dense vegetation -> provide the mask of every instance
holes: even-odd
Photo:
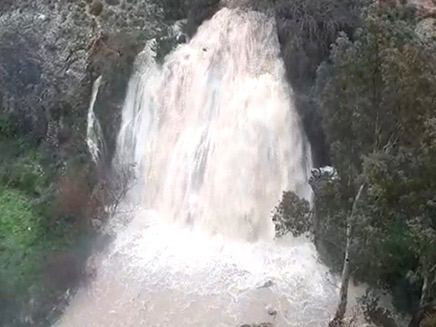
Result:
[[[332,45],[329,56],[318,68],[316,82],[310,90],[322,119],[323,129],[326,135],[331,161],[336,170],[335,176],[317,176],[311,181],[315,192],[312,225],[302,230],[312,232],[317,246],[325,261],[338,272],[342,269],[344,254],[348,249],[351,274],[355,280],[368,283],[372,288],[390,290],[397,309],[406,312],[413,312],[419,307],[436,301],[436,165],[436,43],[432,35],[420,33],[420,20],[417,10],[408,6],[393,6],[371,5],[361,12],[362,21],[352,34],[341,33]],[[302,226],[301,221],[308,214],[299,210],[306,205],[286,192],[282,202],[275,211],[291,232]],[[350,243],[347,249],[347,226],[351,226]],[[287,207],[287,214],[282,213]]]
[[[89,185],[78,175],[69,170],[78,163],[69,163],[65,166],[59,166],[60,161],[55,152],[51,150],[42,142],[32,138],[30,133],[21,132],[16,117],[1,114],[0,119],[0,151],[2,155],[0,166],[0,320],[1,326],[41,325],[46,326],[52,317],[48,313],[56,314],[57,308],[53,310],[53,306],[60,303],[65,291],[75,285],[84,272],[84,261],[90,248],[90,242],[93,231],[86,222],[80,220],[89,216],[84,211],[88,209]],[[72,173],[75,177],[73,183]]]
[[[388,12],[372,9],[361,28],[356,33],[354,42],[343,36],[339,37],[331,51],[331,64],[323,67],[319,70],[321,92],[320,99],[323,110],[325,130],[331,145],[332,162],[338,171],[339,178],[330,184],[329,196],[334,197],[335,205],[343,210],[342,216],[348,212],[360,185],[366,184],[365,195],[360,204],[356,222],[355,249],[356,265],[355,277],[369,281],[374,285],[394,287],[409,274],[417,275],[429,288],[423,290],[421,305],[433,299],[436,294],[431,290],[434,279],[430,270],[435,266],[436,262],[431,253],[435,250],[434,237],[435,217],[434,194],[436,178],[434,169],[435,149],[434,144],[435,140],[436,55],[434,40],[426,40],[416,34],[414,18],[403,17],[401,12]],[[319,215],[332,216],[328,210]]]

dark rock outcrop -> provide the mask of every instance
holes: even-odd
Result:
[[[19,132],[30,134],[33,138],[45,141],[62,157],[72,148],[84,147],[83,139],[86,129],[86,114],[93,82],[98,76],[103,75],[103,83],[101,91],[103,101],[97,101],[98,112],[104,107],[104,127],[106,136],[116,135],[117,128],[116,121],[123,99],[133,60],[148,39],[156,36],[165,31],[166,26],[163,20],[163,12],[158,3],[153,1],[111,1],[110,5],[99,0],[88,1],[84,0],[61,0],[57,1],[47,0],[39,1],[18,0],[14,1],[2,1],[0,15],[0,113],[12,116]]]
[[[101,1],[99,0],[95,0],[91,3],[89,11],[92,15],[97,16],[99,16],[103,10],[103,5]]]
[[[95,106],[97,117],[101,122],[104,136],[107,141],[109,150],[108,161],[113,153],[120,115],[130,74],[135,57],[150,38],[164,39],[176,19],[186,19],[185,29],[192,34],[200,23],[215,12],[218,0],[167,0],[163,1],[153,0],[42,0],[37,2],[29,0],[2,0],[0,6],[0,113],[10,115],[17,124],[18,130],[48,144],[61,158],[65,158],[71,149],[78,149],[85,154],[86,112],[88,108],[93,82],[98,76],[102,76],[102,82]],[[170,49],[180,42],[186,42],[186,35],[169,43]]]

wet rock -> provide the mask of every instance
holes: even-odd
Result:
[[[187,42],[187,38],[186,35],[182,34],[178,36],[177,39],[177,43],[185,43]]]
[[[42,21],[46,21],[48,18],[46,15],[42,14],[38,14],[37,17],[38,19]]]
[[[276,309],[275,309],[271,306],[267,306],[266,309],[268,314],[271,316],[275,317],[277,314],[278,313]]]
[[[18,129],[30,132],[36,140],[50,140],[51,144],[61,145],[53,147],[63,159],[72,150],[79,133],[85,132],[84,123],[89,103],[92,81],[102,74],[104,81],[95,108],[98,117],[102,122],[105,135],[117,135],[113,131],[118,129],[117,121],[136,54],[142,49],[146,41],[164,32],[168,27],[159,15],[160,10],[154,0],[145,0],[131,4],[131,8],[123,10],[120,6],[112,6],[106,11],[106,1],[120,1],[118,0],[76,0],[38,1],[18,0],[10,1],[0,0],[0,24],[0,112],[12,115],[14,121],[19,122]],[[141,18],[141,33],[132,22]],[[127,11],[133,14],[127,16]],[[114,142],[109,140],[110,145]]]
[[[103,10],[103,5],[101,1],[99,0],[94,0],[91,5],[90,8],[90,13],[95,16],[99,16]]]
[[[3,101],[2,110],[14,116],[14,120],[19,123],[22,130],[31,131],[33,137],[40,139],[56,137],[61,118],[67,112],[86,110],[88,99],[88,89],[85,84],[87,75],[86,69],[87,65],[85,48],[89,45],[88,29],[92,24],[90,17],[77,18],[80,8],[76,7],[70,9],[65,3],[65,8],[60,5],[53,13],[49,5],[37,4],[35,8],[27,9],[20,13],[16,8],[11,8],[11,12],[0,13],[0,81],[0,97]],[[21,2],[17,0],[14,5],[19,6]]]
[[[427,40],[435,40],[436,38],[436,18],[426,18],[428,19],[424,19],[418,23],[415,30],[418,35]]]
[[[120,4],[120,1],[118,0],[105,0],[106,3],[111,6],[116,6]]]
[[[103,224],[101,220],[97,219],[91,219],[91,225],[94,229],[99,230],[102,226]]]
[[[67,290],[70,286],[70,285],[74,285],[76,281],[80,278],[81,274],[81,261],[78,255],[71,251],[58,251],[50,254],[46,265],[43,270],[43,276],[45,284],[55,288]]]
[[[269,280],[265,281],[262,285],[258,287],[259,289],[262,288],[267,288],[273,286],[274,282],[272,280]]]

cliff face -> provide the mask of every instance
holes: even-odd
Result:
[[[160,38],[167,34],[167,28],[176,20],[187,19],[186,32],[191,35],[200,23],[212,15],[218,8],[218,0],[17,0],[2,0],[0,4],[0,113],[12,113],[22,131],[31,133],[33,137],[44,140],[61,154],[68,150],[66,146],[84,132],[86,115],[93,81],[99,76],[103,75],[103,83],[96,104],[97,115],[102,119],[103,130],[109,146],[109,154],[113,151],[118,119],[133,61],[147,39]],[[283,56],[291,83],[296,91],[307,133],[312,143],[318,164],[328,163],[323,136],[314,110],[299,89],[306,89],[313,79],[318,65],[328,54],[329,45],[336,37],[338,30],[352,31],[356,20],[351,9],[334,6],[328,7],[327,17],[324,9],[315,7],[304,1],[287,2],[277,1],[274,9],[277,20],[277,28]],[[434,30],[434,3],[429,0],[415,3],[423,17],[427,17],[419,27],[426,33]],[[298,28],[300,12],[308,13],[305,21],[315,23],[318,29],[315,37],[305,35],[314,28]],[[310,39],[311,43],[300,41]],[[329,26],[337,26],[333,30]]]
[[[89,40],[88,29],[92,22],[91,18],[86,15],[80,16],[81,24],[76,24],[79,11],[70,3],[62,7],[60,3],[55,5],[45,4],[20,4],[18,0],[0,15],[0,69],[1,79],[0,92],[2,100],[2,111],[14,115],[20,122],[22,128],[30,131],[39,138],[44,137],[47,130],[47,124],[49,120],[58,120],[60,111],[68,104],[78,103],[72,99],[78,97],[81,92],[86,91],[82,87],[86,79],[86,53]]]
[[[75,137],[84,129],[87,109],[93,80],[103,74],[102,99],[97,101],[98,111],[113,120],[122,103],[131,65],[135,56],[147,39],[155,37],[164,32],[163,11],[158,4],[151,1],[121,0],[107,0],[106,2],[81,0],[43,0],[39,1],[15,0],[0,3],[0,113],[12,115],[22,131],[47,142],[53,148],[61,150],[64,143],[68,144],[68,138]],[[106,130],[107,134],[116,134],[116,131]]]
[[[63,158],[67,157],[72,144],[80,142],[82,147],[86,128],[86,111],[89,103],[93,81],[101,75],[103,79],[95,106],[95,110],[102,124],[103,132],[109,148],[107,161],[112,156],[121,110],[134,58],[150,38],[165,39],[169,28],[177,20],[186,19],[185,32],[192,35],[200,23],[216,11],[218,0],[28,0],[0,0],[0,114],[12,115],[22,133],[30,133],[32,137],[44,141]]]

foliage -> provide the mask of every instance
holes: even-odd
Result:
[[[274,210],[272,219],[275,225],[276,236],[281,236],[290,231],[295,236],[299,236],[308,232],[311,230],[311,212],[309,204],[305,199],[301,199],[293,192],[289,191],[287,192],[283,192],[282,199],[278,206]]]
[[[19,155],[10,160],[3,160],[1,164],[0,179],[3,185],[20,190],[27,193],[37,195],[41,195],[49,185],[46,173],[40,164],[41,160],[41,156],[37,149],[33,150],[28,150],[24,144],[19,142],[2,142],[0,145],[0,149],[12,153],[16,151]],[[25,153],[25,155],[20,155],[20,153]],[[15,145],[16,149],[12,149]]]
[[[294,1],[276,0],[274,3],[274,9],[276,17],[278,30],[278,35],[281,46],[282,53],[285,63],[290,81],[297,90],[301,90],[315,80],[316,70],[319,64],[328,57],[330,44],[334,41],[340,31],[351,33],[359,23],[358,7],[351,1],[343,0],[329,0],[325,1],[313,0],[298,0]],[[361,2],[360,6],[365,3]]]
[[[67,213],[61,210],[60,201],[68,195],[74,197],[78,194],[83,194],[86,188],[82,185],[81,189],[65,190],[55,181],[59,178],[57,170],[52,166],[52,160],[43,145],[25,137],[2,129],[0,136],[0,150],[2,157],[0,164],[0,311],[0,325],[20,325],[26,316],[33,317],[35,326],[48,324],[47,315],[41,313],[53,309],[49,302],[53,300],[76,282],[80,272],[80,258],[85,258],[91,233],[89,224],[81,225],[76,222],[82,221],[86,213],[80,209],[86,207],[88,200],[74,203],[77,209]],[[36,303],[31,300],[37,295],[41,299]],[[52,271],[56,271],[56,275],[49,277]],[[76,176],[75,181],[80,183],[80,179]]]
[[[392,312],[389,310],[380,306],[379,303],[380,298],[374,294],[370,291],[367,291],[363,296],[358,299],[363,315],[365,319],[368,323],[373,323],[377,326],[394,327],[398,327],[394,319],[393,320]]]
[[[0,114],[0,138],[9,137],[13,136],[13,135],[15,131],[14,125],[10,116],[4,114]]]
[[[301,117],[304,128],[311,143],[315,166],[330,164],[327,148],[325,142],[325,136],[321,127],[320,105],[315,101],[316,93],[314,89],[317,67],[329,57],[330,47],[340,32],[344,32],[349,36],[360,24],[359,10],[365,6],[367,1],[339,0],[296,0],[292,1],[282,0],[269,1],[272,5],[277,24],[277,30],[281,53],[285,65],[287,76],[294,90],[295,105]]]
[[[336,173],[325,176],[322,174],[313,174],[309,182],[315,194],[313,208],[313,225],[314,242],[323,261],[335,271],[339,273],[342,267],[345,250],[344,245],[346,242],[346,222],[345,218],[351,208],[349,201],[341,195],[341,181]]]
[[[325,244],[331,236],[330,232],[336,228],[344,234],[345,219],[359,187],[363,182],[368,185],[358,212],[352,249],[353,276],[375,286],[392,289],[413,272],[419,276],[421,285],[427,285],[433,281],[436,262],[434,257],[435,209],[436,172],[434,168],[436,135],[434,118],[436,101],[436,56],[435,45],[432,41],[423,39],[415,33],[416,19],[410,12],[373,6],[369,10],[362,26],[351,39],[345,34],[341,34],[332,47],[330,61],[321,65],[318,71],[317,90],[323,114],[323,122],[333,163],[338,172],[338,179],[328,182],[317,192],[316,215],[321,221],[316,232]],[[435,289],[431,285],[428,289],[421,288],[421,296],[428,301],[436,297]],[[340,247],[329,247],[331,257],[342,253]],[[344,237],[333,234],[335,239],[332,243],[344,244]],[[408,303],[407,309],[413,309],[418,303]]]

